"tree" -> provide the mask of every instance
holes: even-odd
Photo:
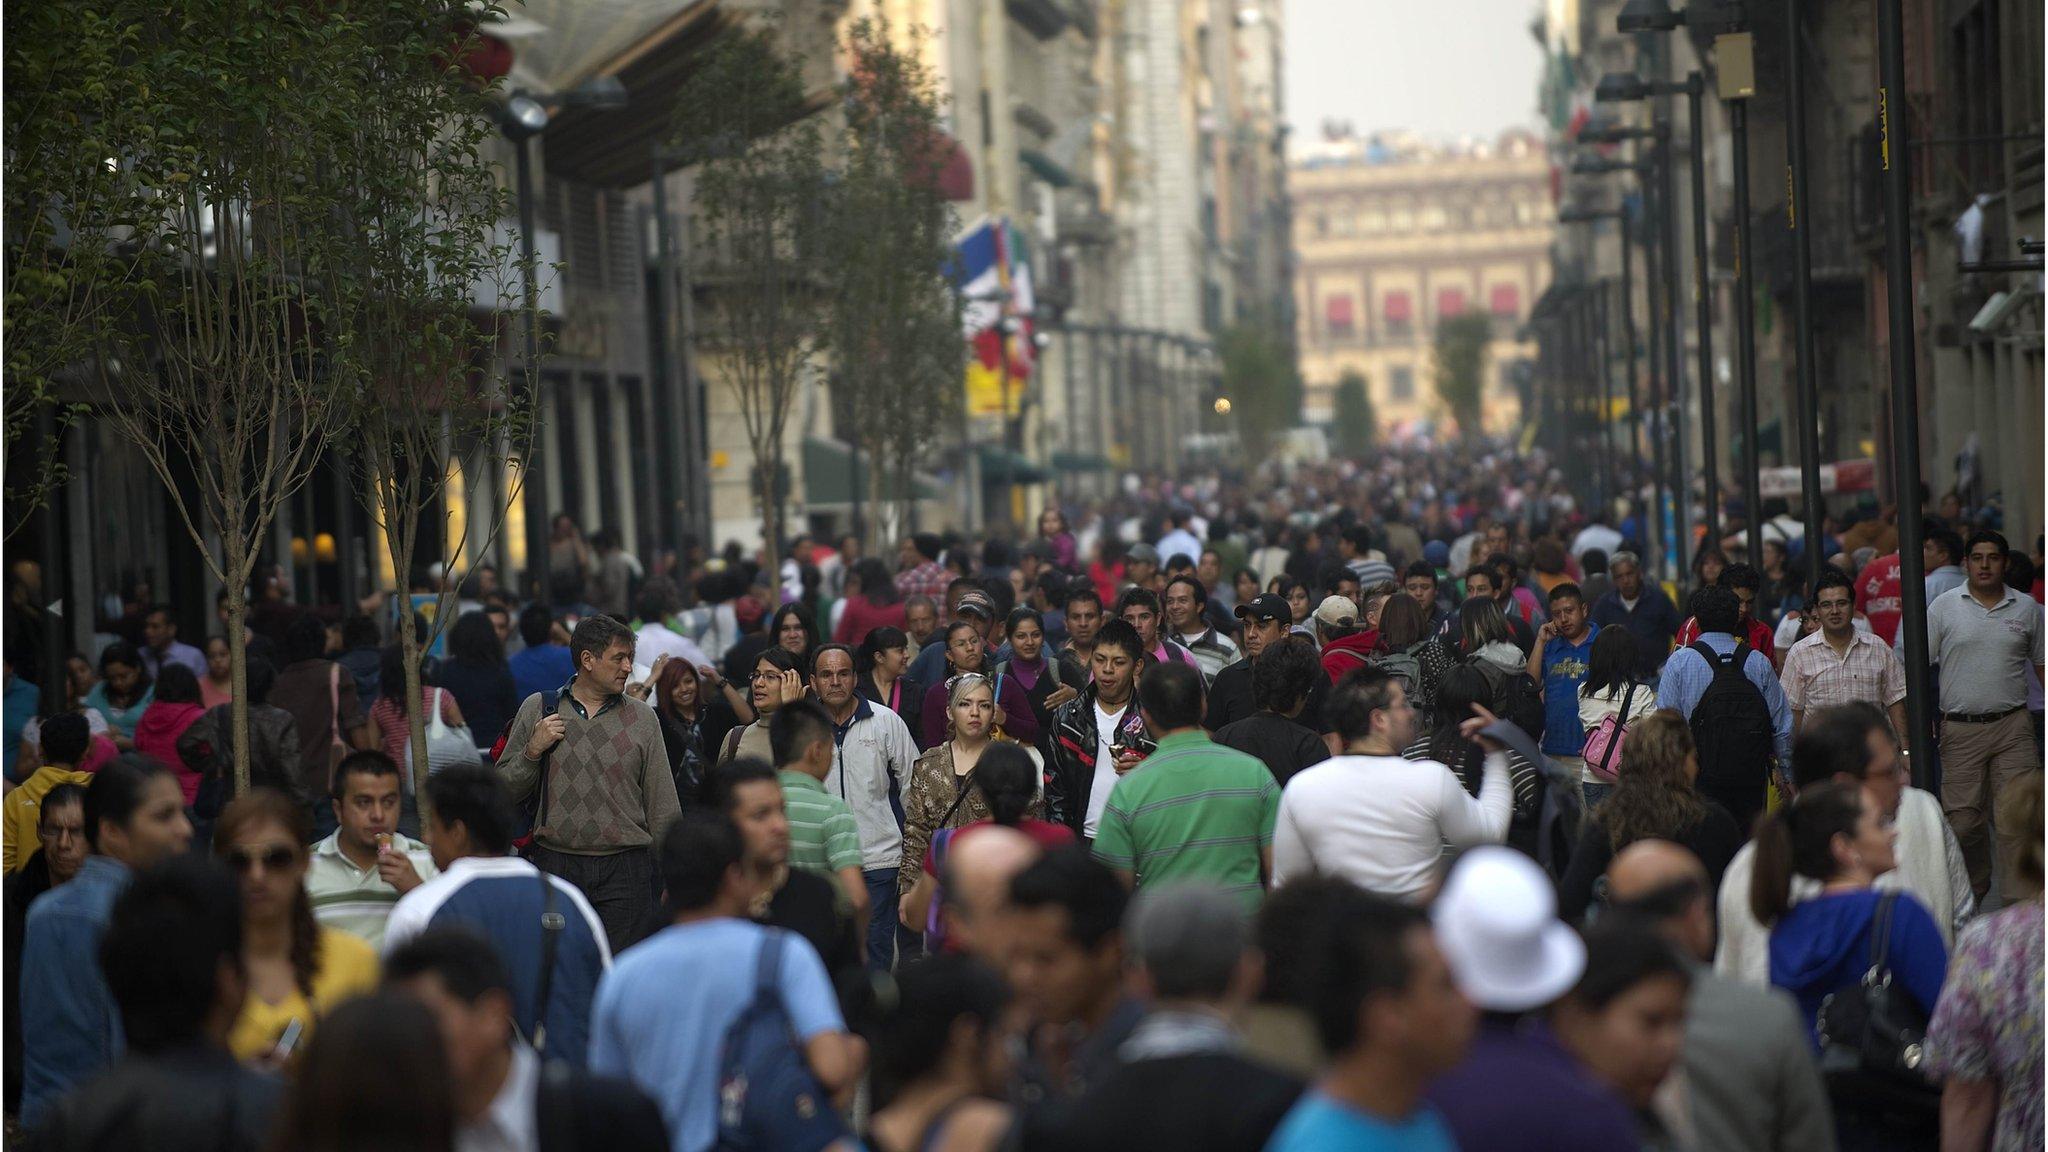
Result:
[[[772,572],[783,538],[784,439],[796,396],[819,341],[815,312],[820,270],[818,233],[826,192],[819,131],[812,122],[800,60],[778,48],[771,28],[737,30],[721,37],[681,88],[671,130],[672,145],[697,164],[695,205],[702,243],[694,281],[708,290],[709,306],[699,313],[701,340],[718,350],[706,365],[736,397],[752,456],[768,564]]]
[[[934,79],[915,53],[916,33],[907,52],[892,44],[886,24],[863,18],[848,28],[843,49],[850,73],[844,87],[846,157],[829,190],[822,240],[826,286],[824,343],[835,355],[834,401],[857,450],[869,453],[869,499],[877,509],[890,492],[905,504],[898,522],[906,522],[915,493],[915,467],[958,421],[966,346],[961,333],[959,295],[945,275],[954,227],[953,215],[938,183],[943,161],[940,99]]]
[[[1270,452],[1273,440],[1281,432],[1300,425],[1302,394],[1301,380],[1289,358],[1286,342],[1270,325],[1248,321],[1235,324],[1220,334],[1217,343],[1222,365],[1223,386],[1242,440],[1247,460],[1263,460]]]
[[[162,481],[171,505],[225,590],[233,674],[232,739],[237,789],[247,788],[249,766],[244,622],[248,584],[270,523],[346,424],[357,311],[370,290],[348,272],[359,238],[346,223],[347,185],[336,175],[351,170],[359,116],[380,98],[386,47],[371,36],[380,14],[403,11],[414,0],[343,0],[319,5],[273,4],[266,0],[51,0],[68,32],[40,44],[41,52],[79,52],[113,61],[107,73],[46,94],[49,110],[106,126],[105,153],[71,158],[119,173],[113,195],[67,206],[74,235],[115,238],[134,261],[83,265],[98,275],[71,288],[74,297],[106,292],[109,305],[83,311],[93,348],[92,381],[106,426],[128,442]],[[84,181],[81,172],[43,172],[46,202]],[[415,41],[404,49],[423,60],[449,46]]]
[[[362,293],[350,337],[357,354],[348,359],[353,457],[402,589],[416,565],[437,561],[456,574],[465,557],[487,551],[504,521],[500,509],[519,499],[524,464],[531,459],[538,365],[523,362],[500,377],[490,371],[492,356],[518,310],[523,268],[496,230],[514,207],[484,149],[496,132],[460,46],[440,60],[417,51],[422,46],[467,45],[475,19],[465,0],[411,0],[401,5],[371,7],[371,41],[385,50],[374,63],[380,97],[362,108],[345,168],[333,175],[348,192],[343,218],[359,240],[345,279]],[[403,700],[411,732],[413,779],[423,801],[429,766],[420,686],[421,658],[455,617],[456,580],[449,579],[422,636],[413,611],[397,612],[397,639],[404,656]],[[459,522],[448,505],[455,485],[478,474],[510,478],[503,503],[468,500]]]
[[[1338,379],[1333,398],[1333,419],[1336,451],[1341,456],[1352,459],[1360,458],[1369,453],[1377,436],[1377,424],[1365,376],[1354,370],[1347,370]]]
[[[1434,350],[1435,387],[1439,398],[1457,425],[1462,437],[1475,437],[1483,431],[1482,408],[1486,371],[1491,342],[1491,320],[1483,314],[1469,313],[1441,321],[1437,327]]]
[[[78,406],[69,400],[89,381],[97,335],[132,316],[147,255],[133,240],[134,225],[153,199],[117,161],[151,102],[114,97],[134,76],[133,62],[146,26],[118,7],[62,0],[5,8],[6,76],[4,131],[7,176],[4,187],[5,287],[4,449],[9,462],[3,537],[10,538],[68,477],[54,449]]]

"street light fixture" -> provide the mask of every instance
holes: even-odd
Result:
[[[1599,209],[1578,205],[1566,205],[1557,210],[1556,219],[1559,224],[1596,223],[1610,219],[1618,223],[1621,248],[1621,280],[1623,335],[1626,348],[1626,375],[1629,406],[1629,425],[1630,469],[1632,474],[1641,467],[1641,411],[1638,386],[1637,333],[1633,312],[1634,285],[1627,212],[1625,208]]]
[[[536,210],[532,184],[531,140],[545,130],[551,119],[550,107],[582,107],[602,111],[625,108],[630,97],[621,81],[611,75],[590,78],[566,93],[545,94],[513,91],[498,111],[499,130],[515,145],[516,205],[519,219],[522,292],[524,371],[535,372],[539,362],[538,329],[539,292],[535,246]],[[538,515],[527,515],[528,591],[537,600],[545,595],[549,524],[546,470],[531,467],[531,460],[522,461],[523,484]]]
[[[1695,70],[1681,83],[1648,81],[1632,73],[1608,73],[1596,85],[1596,102],[1637,102],[1653,97],[1683,94],[1687,97],[1690,123],[1691,191],[1694,209],[1692,223],[1695,272],[1697,383],[1700,404],[1703,468],[1706,491],[1705,518],[1706,541],[1717,543],[1721,500],[1719,483],[1711,335],[1711,301],[1707,281],[1708,255],[1703,116],[1704,78]],[[1676,224],[1675,219],[1676,177],[1667,166],[1664,173],[1667,199],[1675,214],[1666,221],[1673,256],[1666,271],[1673,301],[1677,298]],[[1678,323],[1675,308],[1672,315],[1674,338],[1668,353],[1673,381],[1679,380],[1680,342],[1676,339]],[[1689,492],[1689,475],[1681,469],[1681,493]],[[1644,131],[1640,129],[1606,129],[1603,135]],[[1657,141],[1667,157],[1670,153],[1668,138]]]
[[[1617,15],[1617,31],[1626,34],[1669,31],[1683,23],[1683,14],[1672,10],[1667,0],[1627,0]]]

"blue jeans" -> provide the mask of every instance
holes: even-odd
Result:
[[[1613,791],[1614,785],[1601,782],[1589,781],[1582,781],[1583,808],[1585,812],[1590,812]]]
[[[872,971],[886,972],[891,970],[895,955],[896,932],[898,923],[898,868],[864,870],[864,875],[870,903],[867,931],[868,966]]]

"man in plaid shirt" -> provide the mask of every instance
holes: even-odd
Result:
[[[895,579],[898,591],[904,597],[927,596],[936,601],[943,598],[954,574],[938,562],[942,547],[940,538],[934,533],[920,532],[904,540],[900,549],[900,570]]]
[[[1879,637],[1854,627],[1854,586],[1846,575],[1829,567],[1822,572],[1814,594],[1813,609],[1822,627],[1788,649],[1780,680],[1792,716],[1794,733],[1798,732],[1805,714],[1821,708],[1858,701],[1871,703],[1888,713],[1895,732],[1904,732],[1906,687],[1901,660]]]

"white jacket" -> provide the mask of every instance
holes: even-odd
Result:
[[[903,833],[889,799],[891,779],[895,781],[899,794],[907,794],[918,750],[904,722],[895,712],[858,697],[855,716],[839,740],[834,764],[822,783],[827,792],[844,800],[851,810],[860,833],[864,871],[895,870],[900,866]]]
[[[1942,933],[1945,945],[1952,948],[1955,935],[1975,911],[1975,901],[1962,855],[1936,796],[1909,786],[1903,790],[1896,820],[1899,835],[1895,851],[1898,867],[1876,880],[1876,888],[1909,892],[1926,906]],[[1753,916],[1750,900],[1755,845],[1753,841],[1742,846],[1723,875],[1718,897],[1719,941],[1714,970],[1727,977],[1761,985],[1769,985],[1769,931]],[[1807,877],[1794,876],[1791,895],[1795,904],[1818,894],[1822,884]]]

